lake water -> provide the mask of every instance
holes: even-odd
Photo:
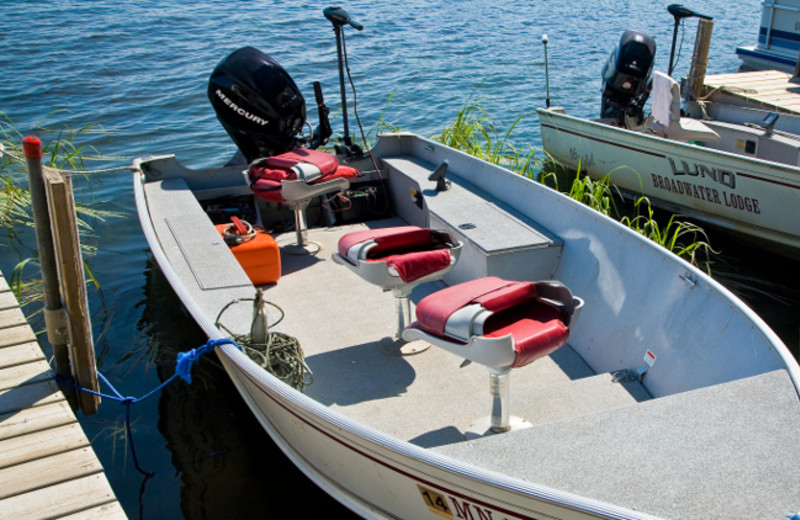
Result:
[[[251,44],[276,58],[296,80],[312,108],[312,81],[321,81],[333,115],[339,108],[334,32],[321,11],[330,4],[307,1],[198,1],[177,6],[155,1],[4,0],[0,6],[0,66],[6,79],[0,83],[0,107],[25,135],[37,131],[45,142],[53,138],[35,129],[100,125],[106,132],[81,140],[114,159],[88,167],[127,166],[136,155],[175,153],[185,164],[199,168],[223,163],[236,149],[217,121],[206,95],[208,77],[215,64],[236,48]],[[477,99],[498,123],[508,125],[520,118],[513,141],[540,145],[535,108],[545,103],[543,33],[547,33],[551,101],[582,117],[598,115],[601,66],[625,29],[632,28],[652,34],[658,41],[656,69],[667,69],[673,24],[665,3],[642,0],[553,0],[545,2],[467,0],[463,2],[359,0],[340,5],[365,26],[362,32],[346,28],[350,69],[358,92],[358,113],[368,134],[381,122],[428,137],[441,131],[468,101]],[[133,431],[141,467],[156,474],[146,481],[134,468],[125,438],[122,407],[106,399],[97,415],[81,419],[119,499],[130,518],[279,518],[350,514],[314,486],[282,456],[250,414],[215,361],[207,358],[195,368],[192,386],[179,382],[132,409]],[[99,368],[124,395],[141,396],[172,374],[175,354],[205,343],[152,262],[135,214],[129,171],[75,180],[79,198],[103,201],[101,207],[124,214],[121,218],[93,222],[97,235],[89,242],[99,250],[88,262],[102,290],[89,292]],[[719,262],[731,264],[729,282],[752,287],[742,293],[794,350],[797,346],[797,265],[756,251],[742,252],[735,241],[719,238],[732,253],[724,252]],[[738,69],[734,46],[755,43],[761,2],[712,0],[689,6],[715,18],[709,73],[729,72]],[[676,75],[685,74],[692,49],[696,22],[688,21]],[[0,268],[8,277],[19,256],[9,247],[0,247]],[[33,236],[23,234],[23,242],[33,248]],[[339,116],[333,122],[334,130],[342,130]],[[309,120],[316,121],[316,111],[309,109]],[[350,111],[351,131],[357,125]],[[781,302],[762,293],[779,295]]]

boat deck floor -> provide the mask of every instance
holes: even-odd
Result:
[[[402,439],[427,447],[462,441],[467,433],[474,433],[473,424],[490,415],[489,371],[475,363],[459,369],[462,359],[435,346],[416,354],[401,356],[391,340],[398,326],[393,294],[364,281],[344,266],[335,263],[331,258],[341,234],[365,228],[365,223],[327,229],[311,229],[309,238],[322,249],[315,257],[281,254],[283,277],[265,292],[267,298],[287,311],[280,330],[299,339],[314,378],[306,393],[317,400],[351,417]],[[589,366],[568,346],[523,368],[513,370],[510,379],[511,413],[537,425],[597,410],[623,406],[650,398],[639,383],[614,383],[610,374],[595,375]],[[418,286],[411,295],[412,306],[428,294],[444,287],[441,281]],[[401,220],[388,219],[369,223],[372,227],[404,224]],[[279,245],[294,242],[294,234],[277,236]]]
[[[800,431],[800,413],[791,381],[783,371],[653,400],[638,382],[615,382],[611,374],[596,374],[569,345],[511,374],[511,412],[535,426],[499,435],[470,436],[483,433],[476,423],[490,414],[489,373],[476,363],[460,369],[461,358],[435,347],[410,356],[401,356],[386,343],[397,329],[397,317],[392,294],[369,284],[331,259],[340,235],[363,228],[404,224],[391,219],[309,231],[309,239],[321,250],[314,256],[282,255],[282,278],[265,291],[266,299],[281,306],[287,314],[278,328],[299,340],[314,378],[306,394],[354,419],[402,439],[476,465],[536,483],[669,518],[782,518],[786,512],[800,510],[800,487],[796,471],[800,464],[795,432]],[[444,286],[439,282],[418,286],[411,296],[412,304]],[[276,236],[281,247],[294,242],[294,233]]]

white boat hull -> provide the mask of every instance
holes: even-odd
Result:
[[[229,343],[217,348],[217,354],[241,394],[267,432],[295,464],[319,486],[355,512],[367,518],[560,519],[671,517],[690,508],[708,518],[728,516],[728,500],[714,493],[686,491],[680,500],[652,486],[704,486],[719,479],[700,472],[686,472],[689,445],[699,460],[726,461],[730,449],[748,466],[713,488],[734,496],[745,494],[753,475],[774,472],[774,493],[759,495],[760,502],[737,506],[736,512],[784,510],[786,499],[774,497],[794,484],[794,461],[800,459],[791,427],[800,423],[800,368],[774,333],[756,315],[710,278],[619,224],[542,185],[415,136],[382,136],[374,151],[379,161],[391,158],[400,169],[390,175],[396,212],[409,222],[422,212],[448,226],[447,214],[469,219],[478,231],[493,211],[509,227],[493,230],[500,235],[537,223],[558,238],[549,248],[525,250],[538,260],[501,263],[502,272],[539,277],[542,261],[551,262],[547,275],[563,281],[587,302],[570,335],[570,346],[582,367],[592,366],[598,377],[565,374],[566,359],[549,360],[561,382],[576,390],[571,418],[556,406],[554,419],[543,420],[548,404],[568,397],[562,386],[548,397],[545,387],[530,387],[549,377],[545,372],[517,372],[512,395],[516,410],[539,416],[540,426],[467,441],[462,433],[483,407],[472,403],[486,393],[486,372],[480,367],[459,368],[458,358],[435,348],[406,359],[377,352],[374,341],[384,335],[385,313],[367,300],[381,291],[353,286],[359,283],[331,261],[321,258],[289,273],[265,293],[287,310],[284,326],[302,335],[321,325],[322,334],[303,339],[307,362],[315,368],[315,382],[303,394],[274,377]],[[212,252],[219,240],[211,226],[208,246],[192,254],[192,242],[202,239],[204,225],[198,202],[187,198],[237,192],[247,188],[236,169],[191,172],[167,157],[136,162],[135,191],[141,224],[155,259],[184,305],[210,338],[224,337],[213,321],[229,299],[251,296],[253,288],[232,279],[209,280],[205,267],[217,268],[221,276],[234,274]],[[642,365],[643,354],[649,362],[645,402],[638,402],[610,372]],[[412,171],[415,163],[430,168],[448,159],[453,186],[439,195],[426,185],[428,170]],[[768,434],[776,446],[793,446],[779,457],[791,467],[775,469],[776,456],[751,457],[754,441]],[[601,411],[590,383],[596,382],[625,394],[625,404],[612,403]],[[481,265],[463,252],[457,276],[469,277]],[[315,286],[336,295],[333,302],[316,301],[309,313],[308,298]],[[699,409],[732,416],[735,422],[695,421]],[[786,430],[774,432],[762,415],[778,413]],[[407,195],[408,188],[427,197],[424,211]],[[761,381],[774,381],[781,390],[756,391]],[[174,244],[180,225],[187,224],[191,235]],[[356,308],[348,308],[346,292],[357,292]],[[313,240],[337,235],[321,227]],[[470,197],[483,196],[480,208]],[[294,286],[306,279],[313,287]],[[300,308],[291,300],[299,295]]]
[[[742,61],[742,67],[746,70],[776,69],[788,72],[794,72],[798,59],[798,51],[800,47],[800,3],[796,0],[765,0],[763,4],[757,44],[752,46],[741,46],[736,49],[736,54]]]
[[[332,414],[317,403],[287,390],[281,383],[264,377],[262,369],[252,365],[237,352],[226,348],[219,355],[240,392],[261,423],[291,460],[314,482],[338,500],[362,516],[372,518],[440,519],[445,518],[485,518],[530,519],[543,518],[576,519],[617,518],[645,519],[653,517],[528,483],[521,482],[440,456]]]
[[[548,154],[560,163],[596,178],[609,175],[610,183],[632,194],[645,194],[655,204],[678,213],[760,239],[800,250],[800,168],[732,154],[693,144],[669,140],[540,108],[539,115],[543,145]]]

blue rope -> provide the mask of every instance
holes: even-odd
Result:
[[[161,390],[178,377],[191,384],[191,369],[199,360],[201,356],[213,351],[215,347],[224,344],[230,344],[240,348],[235,341],[228,339],[209,340],[205,345],[186,352],[178,352],[175,373],[169,378],[150,392],[138,398],[121,395],[101,372],[97,372],[98,377],[110,388],[114,395],[106,394],[81,387],[56,375],[56,380],[79,391],[85,392],[103,398],[117,401],[125,407],[125,419],[126,433],[134,464],[137,470],[148,478],[156,473],[145,471],[140,467],[133,440],[130,424],[130,405],[143,401]]]

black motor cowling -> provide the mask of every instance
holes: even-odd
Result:
[[[219,63],[212,73],[209,82],[208,95],[219,121],[249,162],[259,157],[270,156],[286,152],[297,146],[296,136],[301,130],[306,120],[305,101],[296,84],[285,70],[271,57],[252,47],[243,47],[233,52]]]
[[[634,116],[641,120],[642,116],[642,109],[649,95],[649,81],[654,61],[656,46],[655,41],[652,37],[637,31],[627,30],[623,34],[618,44],[609,57],[602,71],[603,87],[601,117],[608,118],[616,118],[622,121],[625,115]]]

